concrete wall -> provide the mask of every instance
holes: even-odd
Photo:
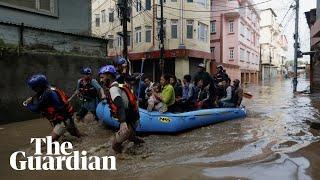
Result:
[[[0,23],[0,40],[5,44],[13,46],[17,46],[21,43],[19,38],[22,36],[23,50],[28,51],[32,51],[41,49],[41,51],[50,52],[56,52],[73,54],[90,56],[105,57],[107,49],[106,48],[107,41],[103,39],[68,34],[40,29],[25,27],[23,29],[22,35],[20,34],[20,27],[15,25],[10,24]]]
[[[26,82],[29,76],[35,73],[43,73],[48,76],[49,82],[66,91],[67,95],[71,95],[76,86],[77,79],[81,77],[80,70],[85,66],[89,66],[93,68],[94,74],[97,74],[98,68],[107,63],[104,58],[95,58],[75,56],[50,55],[46,54],[20,54],[20,55],[13,53],[3,53],[0,57],[0,70],[2,75],[0,79],[0,124],[17,121],[25,120],[37,117],[22,107],[22,102],[34,93],[27,87]]]
[[[25,11],[17,8],[10,8],[4,5],[0,2],[0,21],[5,22],[9,22],[13,23],[18,24],[24,23],[26,25],[35,27],[67,32],[83,34],[90,34],[91,30],[91,0],[55,0],[57,7],[54,12],[52,16],[39,13],[29,11]]]

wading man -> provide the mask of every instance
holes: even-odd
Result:
[[[83,119],[89,111],[94,115],[96,120],[98,120],[98,119],[96,115],[96,109],[99,99],[99,93],[102,100],[106,99],[105,93],[104,93],[103,89],[96,80],[92,78],[92,72],[91,68],[87,67],[82,70],[83,77],[82,78],[78,80],[76,93],[77,93],[80,99],[81,103],[81,107],[79,111],[76,115],[78,121],[82,121]]]
[[[79,138],[81,135],[74,122],[72,117],[74,112],[73,108],[69,102],[67,97],[63,91],[49,85],[48,81],[45,75],[40,74],[36,74],[29,79],[27,83],[32,90],[36,92],[34,96],[27,99],[23,104],[29,110],[36,113],[40,113],[49,120],[53,128],[52,133],[51,131],[52,140],[55,141],[67,131],[72,135]]]
[[[115,67],[111,65],[107,65],[101,68],[100,68],[99,72],[100,80],[104,87],[107,91],[107,101],[109,105],[113,117],[119,120],[120,124],[120,129],[116,134],[112,141],[112,147],[115,152],[121,153],[122,149],[122,143],[128,140],[134,142],[135,144],[139,144],[145,141],[136,136],[135,133],[136,124],[140,117],[139,112],[137,98],[126,85],[121,85],[116,81],[116,77],[117,73]]]

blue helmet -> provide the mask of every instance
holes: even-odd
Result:
[[[122,65],[127,63],[126,59],[122,57],[120,57],[116,59],[116,64],[118,65]]]
[[[48,81],[45,75],[41,74],[35,74],[34,76],[33,74],[27,82],[28,86],[32,88],[41,87],[46,87],[48,85]]]
[[[114,66],[112,65],[107,65],[102,67],[101,67],[99,71],[99,75],[102,74],[108,73],[113,75],[116,76],[117,72]]]
[[[89,67],[85,67],[84,69],[83,67],[82,73],[86,75],[88,75],[92,74],[92,69]]]

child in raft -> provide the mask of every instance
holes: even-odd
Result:
[[[167,109],[166,105],[157,99],[155,95],[160,96],[161,94],[161,85],[158,83],[154,83],[152,89],[152,93],[148,100],[148,105],[147,109],[149,112],[154,111],[160,111],[158,112],[163,113],[167,111]]]

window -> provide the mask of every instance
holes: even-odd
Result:
[[[141,4],[141,0],[137,0],[136,3],[136,10],[137,12],[141,11],[141,7],[142,9]]]
[[[246,33],[247,39],[249,42],[250,40],[251,32],[248,26],[247,31],[247,35]]]
[[[146,0],[146,10],[151,10],[151,0]]]
[[[130,46],[131,44],[131,33],[128,32],[127,39],[127,46]]]
[[[141,27],[138,27],[134,30],[136,30],[136,34],[135,32],[136,36],[135,34],[136,38],[136,43],[141,43]]]
[[[177,2],[177,0],[171,0],[171,2]]]
[[[208,38],[208,26],[204,24],[199,22],[198,33],[198,38],[200,41],[207,42]]]
[[[232,47],[233,48],[229,48],[229,59],[232,60],[234,59],[234,48]]]
[[[207,5],[207,0],[197,0],[197,3],[204,6],[205,7],[207,7],[208,3]]]
[[[105,10],[102,10],[101,13],[101,20],[102,22],[106,22],[106,14]]]
[[[120,35],[119,37],[118,35],[117,40],[118,47],[122,47],[123,41],[123,39]]]
[[[95,25],[96,27],[100,27],[100,15],[98,14],[94,15],[96,16],[95,19]]]
[[[114,12],[110,12],[109,15],[109,22],[114,22]]]
[[[187,39],[193,39],[193,20],[187,20]]]
[[[211,25],[210,32],[212,33],[216,33],[216,21],[214,21],[216,20],[212,21],[210,25]]]
[[[178,20],[171,20],[171,38],[173,39],[177,39],[178,37]]]
[[[146,32],[145,37],[145,42],[151,42],[151,26],[147,26],[146,29],[146,31],[145,34]]]
[[[229,33],[234,33],[234,21],[232,20],[230,21],[229,22]]]
[[[58,11],[55,8],[56,4],[56,0],[0,0],[0,4],[3,5],[16,8],[25,10],[29,10],[37,12],[42,12],[47,13],[54,14]]]
[[[164,37],[165,39],[166,35],[166,20],[164,20],[163,27],[164,33],[163,31]],[[159,20],[157,27],[158,37],[160,37],[160,29],[161,25]]]
[[[188,3],[192,3],[194,1],[192,0],[187,0]]]
[[[113,35],[109,35],[108,38],[109,38],[108,45],[110,49],[113,49],[114,45],[113,47],[114,42],[114,38],[113,40],[114,36]]]
[[[210,50],[212,56],[214,57],[215,53],[215,47],[211,47]]]
[[[251,55],[250,51],[247,51],[247,63],[251,62],[250,61],[250,53]]]
[[[240,26],[240,33],[244,38],[245,34],[245,30],[244,25],[241,21]]]
[[[245,50],[241,48],[240,49],[240,61],[244,61],[245,59]]]

